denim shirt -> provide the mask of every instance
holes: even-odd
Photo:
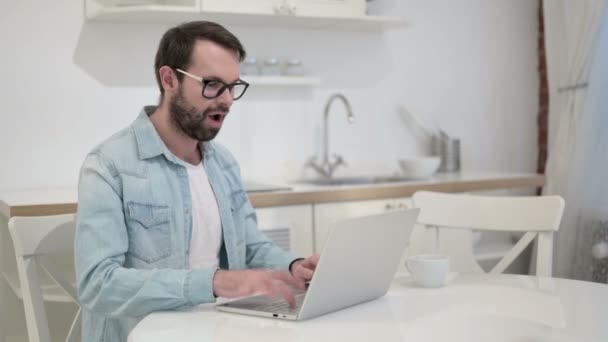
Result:
[[[148,117],[155,107],[146,107],[133,123],[98,146],[87,156],[81,170],[78,189],[78,215],[75,242],[75,259],[79,301],[82,309],[82,342],[113,342],[126,341],[128,333],[145,315],[155,311],[180,309],[215,301],[212,284],[215,269],[189,269],[190,239],[192,227],[191,198],[185,162],[178,159],[165,146]],[[219,256],[221,269],[270,268],[287,269],[293,257],[279,248],[264,236],[257,228],[257,218],[242,184],[237,163],[225,148],[215,143],[201,143],[204,164],[219,207],[224,242]]]

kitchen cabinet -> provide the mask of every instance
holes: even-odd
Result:
[[[159,8],[165,7],[168,10],[181,8],[183,10],[199,11],[203,13],[214,13],[212,12],[227,13],[280,15],[319,17],[327,16],[332,17],[353,17],[364,16],[366,11],[366,0],[320,0],[173,0],[169,1],[155,0],[108,0],[104,1],[94,0],[106,8],[116,7],[155,6]]]
[[[366,11],[366,0],[263,0],[202,0],[201,5],[202,12],[216,12],[258,14],[268,14],[294,16],[325,17],[357,17],[364,16]]]
[[[236,13],[253,14],[286,14],[286,1],[282,0],[201,0],[201,12],[205,13],[214,12]]]
[[[188,21],[197,20],[206,20],[218,22],[223,25],[252,26],[341,30],[362,31],[381,31],[387,29],[403,27],[404,22],[401,18],[384,16],[371,16],[365,15],[365,0],[359,0],[104,0],[84,0],[86,19],[92,21],[163,23],[177,24]]]
[[[259,208],[256,209],[258,220],[258,225],[261,231],[265,233],[267,237],[274,241],[283,248],[290,251],[296,256],[306,257],[313,253],[313,210],[312,205],[294,205],[292,206],[286,206]]]
[[[210,11],[252,13],[316,17],[357,17],[364,16],[366,11],[366,0],[258,0],[202,0],[202,12]]]
[[[332,17],[361,17],[366,15],[366,0],[285,0],[289,13],[293,15],[319,17],[323,16]]]

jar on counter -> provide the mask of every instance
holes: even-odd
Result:
[[[254,57],[250,57],[248,58],[242,62],[241,69],[241,74],[244,75],[258,75],[261,73],[260,72],[257,59]]]
[[[288,59],[286,63],[285,68],[283,73],[286,75],[291,76],[301,76],[305,74],[304,69],[301,60],[297,59]]]
[[[264,61],[262,68],[262,73],[263,75],[272,76],[276,76],[281,74],[281,70],[279,60],[276,58],[269,58]]]

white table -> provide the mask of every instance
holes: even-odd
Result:
[[[608,285],[553,278],[542,278],[514,275],[465,275],[451,274],[449,286],[438,289],[426,289],[415,286],[408,277],[396,279],[387,295],[377,300],[302,322],[292,322],[217,312],[212,305],[203,305],[191,311],[183,312],[160,312],[149,315],[138,324],[129,336],[129,342],[178,341],[182,342],[233,341],[340,341],[344,342],[365,341],[431,341],[468,342],[481,341],[538,342],[608,342]]]

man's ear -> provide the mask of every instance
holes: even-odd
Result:
[[[177,78],[173,69],[165,65],[159,69],[160,80],[165,93],[172,93],[176,90],[178,86],[178,82]]]

